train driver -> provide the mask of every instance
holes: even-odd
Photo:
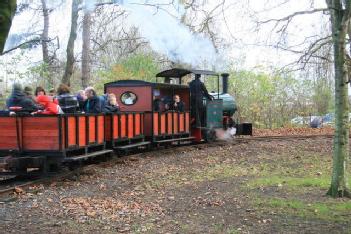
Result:
[[[195,74],[195,79],[190,82],[189,85],[191,97],[191,102],[192,114],[191,112],[192,117],[196,117],[195,118],[196,127],[201,127],[204,122],[203,118],[204,118],[205,107],[203,101],[204,96],[205,98],[209,100],[213,100],[213,96],[210,95],[207,90],[205,86],[201,81],[200,79],[201,75],[199,74]]]

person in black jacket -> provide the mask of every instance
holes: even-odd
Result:
[[[12,93],[8,99],[6,101],[6,105],[9,110],[10,110],[17,107],[20,108],[18,111],[23,112],[34,112],[38,110],[38,107],[34,101],[30,98],[25,95],[20,84],[14,84],[13,87]]]
[[[173,101],[168,105],[167,105],[166,109],[172,110],[180,112],[184,112],[184,102],[180,100],[180,96],[178,95],[174,95],[173,97]]]
[[[117,100],[115,94],[111,93],[110,93],[108,94],[107,95],[107,100],[104,106],[103,111],[105,113],[115,113],[119,111],[119,106],[117,102]]]
[[[75,113],[79,111],[79,105],[77,97],[74,95],[70,94],[70,89],[67,85],[63,84],[60,84],[57,90],[57,94],[56,98],[58,101],[58,103],[64,113]]]
[[[201,81],[200,79],[201,75],[199,74],[195,74],[195,79],[190,82],[189,85],[191,97],[191,102],[192,116],[195,117],[196,125],[196,127],[201,127],[204,122],[204,117],[205,107],[203,101],[204,96],[205,98],[209,100],[213,100],[213,98],[208,92],[205,86]]]
[[[97,96],[96,92],[93,87],[89,87],[85,89],[85,93],[87,97],[87,99],[84,104],[84,111],[87,113],[101,113],[102,111],[102,107],[100,98]]]

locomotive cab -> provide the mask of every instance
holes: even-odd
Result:
[[[191,131],[192,135],[195,139],[195,141],[199,142],[204,140],[209,142],[215,138],[215,129],[223,128],[223,123],[222,119],[223,113],[223,100],[219,98],[219,95],[212,100],[203,99],[203,109],[201,106],[201,111],[196,105],[190,106],[191,114]],[[191,81],[192,75],[213,76],[219,78],[219,75],[215,72],[203,70],[190,70],[177,68],[173,68],[175,69],[166,70],[157,74],[156,79],[159,77],[163,77],[165,83],[172,81],[179,84],[185,83]],[[190,92],[189,88],[190,98],[194,100],[194,94]],[[194,102],[189,101],[189,104]],[[219,88],[219,84],[217,87]]]
[[[191,106],[191,131],[197,142],[198,141],[210,141],[216,139],[216,129],[225,129],[235,127],[239,131],[236,131],[237,135],[252,135],[252,125],[248,123],[242,124],[235,124],[235,123],[232,117],[237,109],[234,98],[228,92],[228,82],[229,74],[227,73],[219,74],[215,72],[206,70],[193,70],[174,68],[175,69],[166,70],[161,72],[156,75],[156,79],[159,77],[164,77],[164,83],[175,82],[173,83],[182,84],[191,81],[194,76],[202,76],[205,80],[210,80],[209,77],[215,77],[209,82],[213,88],[218,89],[209,94],[213,96],[213,100],[203,99],[203,107],[200,111],[200,115],[196,113],[197,106]],[[200,124],[198,124],[197,118],[200,119]],[[190,94],[191,98],[192,99],[196,98],[191,96],[194,94]],[[220,92],[220,88],[222,85],[222,92]]]

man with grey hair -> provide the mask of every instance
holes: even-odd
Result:
[[[92,87],[87,87],[85,90],[85,94],[87,98],[84,105],[84,111],[87,113],[101,113],[102,111],[102,105],[101,101],[97,95],[95,89]]]
[[[6,101],[6,105],[9,110],[13,109],[14,108],[20,108],[17,110],[21,111],[26,112],[33,112],[38,110],[38,106],[36,104],[31,98],[27,97],[23,91],[22,87],[20,84],[16,83],[13,85],[13,89],[12,92],[10,96]]]

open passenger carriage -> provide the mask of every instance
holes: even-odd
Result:
[[[146,141],[139,144],[160,144],[192,140],[190,128],[190,97],[189,88],[184,85],[179,85],[147,82],[138,80],[124,80],[105,84],[105,93],[114,93],[117,97],[122,113],[140,111],[144,112],[143,129]],[[163,105],[161,108],[156,108],[158,101],[165,103],[166,102],[173,99],[171,98],[176,94],[181,96],[185,105],[185,110],[181,112],[169,110],[166,110]]]

